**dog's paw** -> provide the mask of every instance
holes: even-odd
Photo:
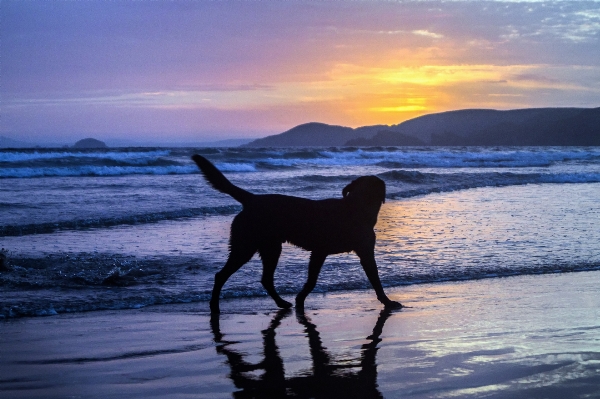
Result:
[[[389,301],[384,304],[385,307],[389,309],[400,309],[404,307],[402,304],[396,301]]]
[[[290,302],[283,300],[278,302],[277,301],[277,306],[283,309],[288,309],[292,307],[292,304]]]

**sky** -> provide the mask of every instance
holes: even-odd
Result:
[[[425,114],[467,108],[600,107],[600,1],[299,1],[157,1],[109,0],[93,1],[0,0],[0,135],[17,140],[70,143],[84,137],[137,142],[192,142],[263,136],[279,133],[305,122],[317,122],[354,127],[377,124],[394,124]]]

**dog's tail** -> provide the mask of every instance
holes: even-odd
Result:
[[[239,202],[243,205],[249,201],[253,196],[253,194],[232,184],[209,160],[197,154],[192,156],[192,160],[195,162],[206,179],[212,186],[212,187],[221,192],[229,195]]]

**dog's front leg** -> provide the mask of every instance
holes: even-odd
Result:
[[[390,300],[384,292],[378,273],[378,271],[374,255],[374,250],[368,249],[356,251],[356,252],[360,259],[360,262],[368,278],[376,293],[378,300],[387,307],[392,308],[401,308],[402,306],[399,302]]]
[[[304,286],[300,293],[296,296],[296,308],[300,310],[304,309],[304,302],[306,298],[309,294],[314,288],[317,282],[318,276],[325,260],[327,255],[313,251],[311,254],[309,264],[307,281]]]

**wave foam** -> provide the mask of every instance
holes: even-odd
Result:
[[[292,149],[284,150],[272,150],[236,149],[209,151],[209,157],[223,172],[254,172],[283,168],[319,168],[357,166],[375,166],[397,169],[426,168],[448,168],[452,169],[538,167],[547,167],[559,163],[596,163],[600,161],[600,150],[593,148],[522,148],[517,149],[497,148],[389,148],[322,148],[303,150]],[[141,151],[76,151],[52,152],[20,151],[0,152],[0,178],[18,178],[56,176],[115,176],[133,174],[189,174],[198,171],[188,158],[194,150],[188,149],[140,150]]]
[[[36,151],[14,152],[0,152],[0,162],[4,162],[8,163],[15,162],[64,159],[65,158],[95,159],[126,160],[136,162],[151,158],[164,157],[170,154],[170,150],[155,150],[151,151],[130,151],[122,152],[90,151],[80,152],[76,151],[54,152],[40,152]]]
[[[600,183],[600,173],[515,173],[511,172],[469,173],[449,173],[445,174],[429,173],[424,173],[416,171],[395,170],[382,173],[379,176],[396,188],[401,189],[388,194],[388,198],[407,198],[437,192],[445,192],[484,187],[496,187],[516,185],[551,183],[557,184],[582,183]],[[401,183],[399,188],[394,183]]]

